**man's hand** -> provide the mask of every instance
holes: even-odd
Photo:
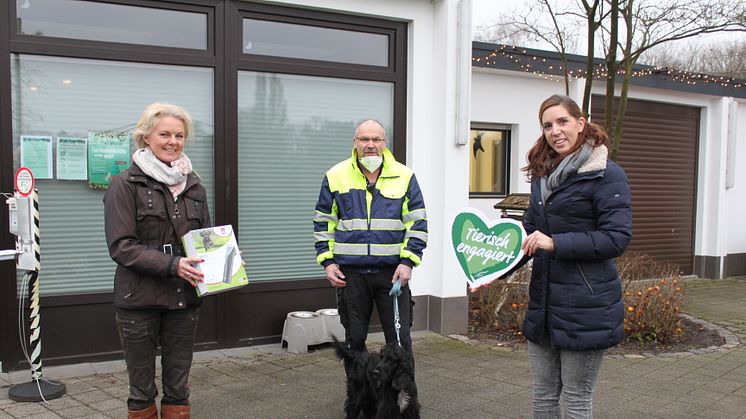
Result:
[[[527,236],[522,245],[524,253],[531,257],[533,255],[540,249],[546,250],[548,252],[554,252],[554,244],[552,238],[537,230]]]
[[[331,264],[327,266],[326,265],[325,269],[327,280],[331,283],[332,287],[337,288],[341,288],[346,286],[345,276],[339,268],[338,264]]]
[[[412,268],[407,265],[403,264],[399,264],[396,269],[393,276],[392,281],[393,284],[398,278],[401,282],[401,287],[405,286],[411,278]]]

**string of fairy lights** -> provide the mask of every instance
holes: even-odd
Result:
[[[561,82],[564,78],[562,74],[563,70],[562,65],[553,64],[557,59],[548,60],[544,57],[533,55],[526,49],[512,46],[502,46],[481,57],[473,57],[472,62],[488,66],[496,64],[498,60],[507,59],[518,65],[521,70],[535,75],[543,79]],[[723,87],[735,89],[746,88],[746,80],[736,79],[730,77],[710,75],[668,68],[648,67],[633,70],[632,77],[641,77],[664,74],[671,78],[671,80],[689,85],[706,84],[716,84]],[[594,63],[594,68],[592,74],[592,78],[607,78],[608,72],[604,63]],[[571,68],[566,72],[571,79],[585,79],[587,73],[584,68]],[[617,74],[624,75],[624,70],[620,69]]]

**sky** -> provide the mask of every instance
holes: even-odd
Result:
[[[472,0],[472,38],[474,38],[474,33],[479,27],[494,24],[501,13],[508,13],[512,11],[516,11],[523,10],[523,5],[532,3],[535,0]],[[522,45],[533,48],[549,50],[553,50],[553,47],[549,44],[538,40],[536,45]]]
[[[490,24],[497,19],[499,13],[514,10],[512,9],[525,1],[526,0],[514,0],[510,1],[500,0],[472,0],[472,26],[475,28],[481,25]]]
[[[500,13],[509,12],[515,10],[521,10],[524,4],[530,4],[534,0],[472,0],[472,25],[473,31],[480,26],[488,25],[494,23],[497,19]],[[742,33],[729,33],[727,34],[712,34],[693,38],[687,42],[700,42],[706,44],[723,40],[746,39],[746,34]],[[552,50],[551,46],[538,47]]]

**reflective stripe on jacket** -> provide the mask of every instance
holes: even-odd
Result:
[[[427,240],[427,217],[421,191],[412,170],[396,161],[392,153],[386,148],[383,152],[383,166],[374,188],[368,189],[365,175],[360,171],[354,148],[351,158],[339,163],[327,172],[323,180],[314,218],[314,237],[318,263],[324,265],[333,262],[341,265],[366,266],[396,265],[403,263],[413,266],[419,265]]]

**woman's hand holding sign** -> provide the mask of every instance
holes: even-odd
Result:
[[[515,267],[519,264],[524,263],[522,246],[525,241],[526,234],[521,223],[515,220],[507,218],[491,220],[478,210],[474,208],[464,208],[452,219],[451,232],[452,243],[455,255],[465,275],[471,291],[475,291],[480,287],[502,278]]]
[[[526,255],[532,256],[540,249],[550,252],[554,251],[554,244],[552,238],[537,230],[527,236],[523,243],[522,247],[523,251]]]

